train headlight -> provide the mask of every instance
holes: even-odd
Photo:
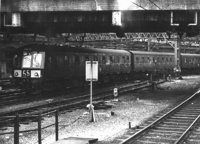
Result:
[[[14,77],[22,77],[22,73],[21,70],[14,70]]]
[[[41,71],[39,70],[31,70],[31,78],[40,78],[41,76]]]

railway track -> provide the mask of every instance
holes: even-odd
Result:
[[[37,100],[48,99],[56,97],[56,95],[61,95],[66,94],[66,92],[65,90],[57,92],[52,92],[52,91],[48,93],[37,93],[27,94],[26,91],[23,91],[19,89],[10,89],[6,90],[0,91],[0,102],[1,100],[0,106],[1,108],[12,105],[17,103],[18,104],[22,104]],[[84,88],[79,90],[75,89],[72,89],[68,90],[68,94],[66,95],[70,95],[70,93],[79,93],[88,92],[89,89],[86,89]],[[138,83],[141,84],[146,83],[146,81]],[[125,88],[128,87],[126,84]],[[120,88],[123,89],[123,87]],[[132,86],[131,84],[130,87]],[[103,90],[102,92],[104,92]],[[98,91],[98,88],[97,89]]]
[[[8,91],[2,92],[0,94],[0,98],[1,104],[0,102],[0,107],[2,107],[18,103],[18,102],[22,102],[22,101],[26,102],[26,98],[27,100],[28,98],[29,97],[24,94],[26,93],[20,90],[10,90],[12,91]]]
[[[49,100],[44,103],[28,106],[17,109],[13,109],[6,111],[0,112],[0,126],[2,125],[5,126],[4,123],[9,121],[9,119],[3,118],[1,118],[1,116],[15,115],[15,113],[17,113],[21,115],[26,115],[29,122],[31,120],[27,117],[29,116],[41,114],[46,113],[50,111],[57,110],[61,111],[65,110],[70,111],[73,109],[81,108],[86,106],[89,102],[90,98],[90,94],[86,94],[84,95],[77,96],[75,97],[73,96],[60,99],[58,98],[57,100],[53,101]],[[147,87],[151,86],[150,85],[147,81],[139,83],[138,83],[125,86],[120,88],[120,93],[127,93],[125,92],[141,89]],[[113,89],[109,89],[104,91],[93,93],[93,101],[97,101],[105,99],[112,98],[113,96]],[[160,83],[163,82],[162,80]]]
[[[128,138],[127,138],[120,143],[121,144],[159,144],[179,144],[177,143],[199,144],[200,142],[200,90],[194,94],[186,100],[165,114],[160,117],[160,116],[154,120],[149,122],[143,126],[135,129],[131,129],[127,134]]]

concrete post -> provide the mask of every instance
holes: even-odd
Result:
[[[174,46],[175,60],[175,65],[178,71],[179,69],[180,71],[180,41],[178,39],[174,42]]]

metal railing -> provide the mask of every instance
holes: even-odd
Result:
[[[34,115],[28,116],[30,115],[20,115],[16,114],[16,116],[1,116],[1,118],[6,118],[15,120],[14,121],[14,131],[1,133],[0,134],[1,135],[13,134],[14,136],[14,144],[19,144],[19,139],[20,133],[32,132],[33,131],[38,131],[38,144],[42,144],[42,130],[50,127],[54,125],[55,125],[55,141],[59,140],[58,139],[59,127],[58,123],[59,124],[58,117],[59,113],[58,110],[54,110],[56,111],[52,111],[44,114]],[[23,118],[37,118],[38,126],[37,126],[38,128],[37,129],[33,129],[29,130],[20,131],[19,127],[20,125],[20,119],[22,119]],[[42,127],[42,117],[47,116],[45,115],[49,115],[51,114],[55,114],[55,122],[51,124],[44,127]]]

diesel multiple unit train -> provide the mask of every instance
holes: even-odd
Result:
[[[175,65],[174,53],[135,51],[133,51],[110,49],[85,48],[81,47],[47,45],[34,44],[21,47],[16,50],[14,55],[13,70],[13,77],[16,83],[21,86],[25,88],[32,89],[49,89],[57,87],[64,88],[78,87],[82,86],[87,85],[85,78],[85,61],[98,61],[98,74],[99,79],[97,83],[106,83],[110,82],[123,81],[129,79],[135,79],[145,77],[147,73],[151,76],[155,71],[159,74],[165,74],[166,76],[173,73]],[[200,54],[181,54],[181,71],[200,71]]]

